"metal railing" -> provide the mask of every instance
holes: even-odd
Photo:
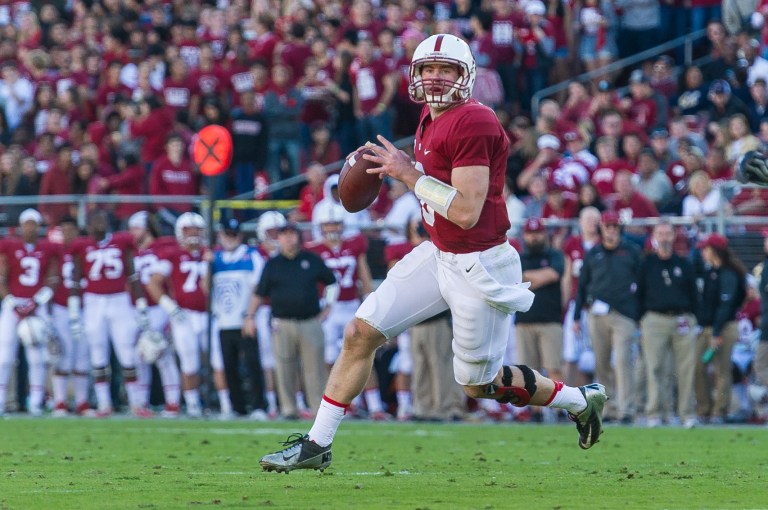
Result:
[[[690,33],[636,54],[613,62],[595,70],[583,73],[572,78],[542,89],[533,94],[531,101],[531,109],[532,115],[535,120],[541,101],[545,98],[566,89],[572,81],[585,82],[602,76],[606,76],[638,63],[642,62],[649,58],[657,56],[684,45],[684,64],[689,66],[693,61],[693,43],[706,36],[706,28]]]

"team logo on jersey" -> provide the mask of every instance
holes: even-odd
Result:
[[[308,261],[304,260],[302,262],[301,260],[301,265],[302,269],[307,270],[309,269],[310,265]]]

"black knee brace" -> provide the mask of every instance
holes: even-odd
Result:
[[[136,381],[137,377],[137,373],[136,368],[132,368],[131,367],[127,368],[123,368],[123,377],[126,382],[132,382]]]
[[[512,386],[512,371],[510,366],[502,366],[502,387],[490,382],[486,387],[486,393],[489,398],[493,398],[502,403],[510,403],[515,406],[520,407],[526,406],[529,402],[531,397],[536,390],[535,375],[531,369],[523,365],[515,365],[520,369],[523,374],[524,381],[524,387]]]
[[[99,367],[97,368],[93,368],[91,373],[93,378],[95,382],[106,382],[109,377],[110,371],[108,367]]]
[[[533,396],[537,390],[536,379],[535,375],[532,369],[525,365],[514,365],[522,372],[524,379],[524,384],[525,390],[530,394],[528,395]],[[511,370],[510,372],[510,386],[511,384]]]

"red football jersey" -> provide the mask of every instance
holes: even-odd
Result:
[[[53,298],[53,303],[63,306],[67,306],[67,302],[70,295],[70,292],[74,285],[74,265],[71,245],[60,247],[59,258],[60,283],[55,290]]]
[[[75,261],[80,261],[82,276],[85,280],[85,292],[100,294],[114,294],[127,291],[127,280],[130,263],[129,257],[134,248],[134,243],[131,234],[127,232],[117,232],[109,235],[99,243],[91,237],[82,237],[73,241],[71,250]]]
[[[349,301],[360,298],[357,286],[358,274],[358,256],[367,252],[368,243],[366,238],[361,234],[348,239],[344,239],[338,249],[333,249],[321,242],[315,242],[308,244],[306,248],[320,256],[328,267],[333,271],[340,288],[338,301]]]
[[[571,260],[571,274],[566,276],[571,278],[571,290],[568,300],[575,300],[578,289],[578,282],[586,251],[583,240],[581,236],[573,236],[566,239],[563,244],[563,252],[565,256]]]
[[[43,286],[51,264],[58,259],[58,247],[46,240],[40,240],[34,245],[26,245],[20,238],[8,238],[0,242],[0,254],[5,256],[8,273],[7,282],[9,293],[15,297],[24,298],[31,298]]]
[[[151,271],[153,273],[159,273],[166,277],[170,283],[169,287],[172,295],[180,307],[190,310],[203,312],[207,310],[207,300],[201,284],[208,272],[208,263],[203,260],[203,252],[191,252],[177,245],[178,246],[167,246],[157,253],[158,261]]]
[[[137,250],[134,259],[134,271],[138,276],[144,290],[143,294],[147,301],[149,306],[153,306],[157,304],[146,290],[146,287],[151,279],[153,267],[158,263],[158,252],[175,246],[177,242],[174,236],[165,236],[155,239],[149,246]]]
[[[450,109],[432,121],[426,104],[416,134],[414,150],[416,166],[427,175],[449,184],[453,168],[476,165],[489,166],[489,189],[477,224],[469,230],[465,230],[434,212],[432,208],[422,202],[422,216],[432,241],[440,250],[455,253],[467,253],[484,250],[505,242],[510,223],[502,193],[510,144],[506,134],[493,110],[471,99],[464,104]]]

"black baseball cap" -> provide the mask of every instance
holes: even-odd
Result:
[[[278,231],[280,233],[289,231],[293,231],[300,234],[300,230],[297,224],[293,223],[286,223],[286,224],[279,228]]]
[[[228,234],[237,235],[240,231],[240,222],[235,218],[231,218],[224,222],[222,229],[224,233]]]

